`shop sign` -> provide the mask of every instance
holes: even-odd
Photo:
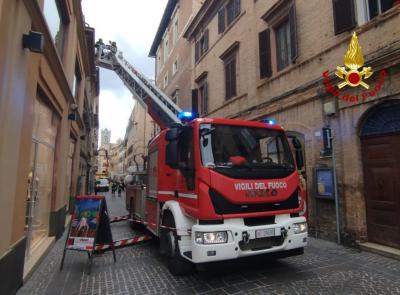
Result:
[[[102,198],[94,197],[90,198],[88,197],[77,197],[75,201],[75,206],[74,211],[71,222],[71,227],[69,235],[67,244],[69,249],[86,250],[93,250],[96,234],[100,218],[100,211],[102,202]]]
[[[334,96],[346,102],[353,103],[365,102],[367,98],[376,96],[381,89],[387,75],[386,70],[381,70],[379,73],[379,78],[377,82],[373,87],[368,84],[368,80],[374,73],[370,66],[364,66],[364,57],[355,32],[354,32],[347,51],[344,57],[344,66],[337,66],[336,68],[335,75],[342,81],[337,85],[333,85],[332,80],[329,76],[329,70],[326,70],[323,74],[323,82],[326,92],[330,93]],[[354,87],[358,87],[362,90],[359,93],[352,95],[343,94],[340,90],[346,86]]]
[[[94,254],[98,254],[98,250],[96,253],[96,245],[101,244],[110,244],[113,251],[114,261],[116,261],[115,255],[114,246],[105,196],[79,196],[75,198],[75,203],[71,221],[61,261],[60,270],[63,268],[64,261],[67,250],[87,251],[89,260],[89,274]]]

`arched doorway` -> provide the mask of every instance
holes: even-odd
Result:
[[[400,223],[398,222],[400,214],[400,103],[400,99],[399,101],[380,105],[372,109],[365,118],[361,128],[360,136],[364,176],[364,189],[366,204],[367,230],[369,241],[397,248],[400,248]]]

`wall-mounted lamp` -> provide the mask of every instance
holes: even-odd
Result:
[[[29,34],[25,34],[24,33],[22,42],[23,44],[23,48],[27,48],[32,52],[39,53],[43,53],[44,41],[43,33],[34,31],[29,31]]]
[[[336,106],[334,101],[330,101],[323,104],[323,111],[326,116],[331,117],[335,115],[336,113]]]
[[[78,109],[78,105],[73,103],[71,105],[70,103],[69,109],[68,120],[72,120],[75,121],[76,119],[76,110]]]

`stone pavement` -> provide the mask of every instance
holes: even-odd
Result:
[[[211,265],[190,275],[175,277],[167,271],[164,258],[158,254],[158,240],[116,250],[117,264],[113,262],[111,251],[94,258],[91,276],[85,273],[87,254],[73,251],[67,251],[63,272],[58,271],[66,235],[64,234],[38,268],[33,275],[19,291],[18,295],[33,294],[72,294],[90,295],[111,294],[123,295],[130,294],[325,294],[400,294],[400,261],[344,247],[322,240],[311,239],[304,255],[270,262],[260,257],[219,263]],[[111,224],[114,240],[131,237],[134,233],[144,232],[139,229],[132,230],[127,222]],[[106,196],[110,215],[125,215],[124,198]]]

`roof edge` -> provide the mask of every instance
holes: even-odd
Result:
[[[162,17],[156,34],[152,44],[149,52],[148,57],[154,57],[156,56],[157,48],[158,48],[160,44],[165,31],[168,26],[170,19],[171,16],[178,2],[178,0],[168,0],[168,2],[165,9]]]

